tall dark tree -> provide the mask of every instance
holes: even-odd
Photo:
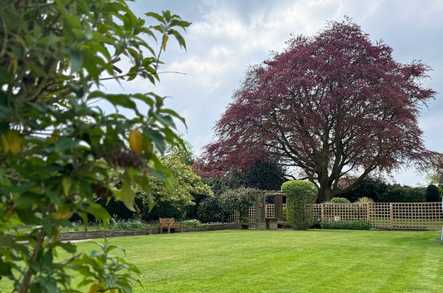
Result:
[[[241,169],[233,168],[225,171],[217,170],[212,170],[210,166],[206,166],[199,161],[194,163],[194,168],[200,175],[206,179],[213,189],[214,193],[219,194],[226,190],[226,189],[244,187],[254,188],[264,190],[279,190],[282,183],[286,180],[285,171],[276,161],[264,160],[259,160],[252,162],[246,167]]]
[[[255,188],[265,190],[279,190],[282,184],[285,180],[285,174],[283,169],[276,162],[272,161],[258,160],[249,168],[244,172],[239,174],[239,177],[242,181],[245,187]]]
[[[374,201],[378,201],[383,198],[383,195],[389,190],[389,185],[381,179],[369,176],[361,181],[360,184],[353,189],[339,195],[346,198],[353,202],[357,200],[362,197],[368,197],[374,200]]]
[[[207,146],[203,161],[214,169],[245,168],[259,158],[270,156],[277,158],[280,165],[300,170],[300,178],[304,177],[317,185],[321,202],[343,191],[338,187],[339,179],[352,174],[358,178],[353,184],[357,184],[374,170],[390,171],[406,161],[421,160],[426,152],[422,140],[422,134],[417,123],[418,108],[434,95],[434,91],[422,86],[420,81],[426,76],[429,67],[419,62],[403,64],[393,60],[391,48],[382,42],[372,42],[359,26],[346,20],[331,23],[328,28],[313,37],[300,36],[290,40],[288,48],[250,71],[241,87],[234,95],[234,99],[216,125],[217,141]]]

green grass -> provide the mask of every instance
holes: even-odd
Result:
[[[347,230],[277,231],[239,231],[226,231],[186,233],[114,238],[110,242],[125,248],[130,261],[137,264],[143,273],[142,278],[144,289],[138,289],[137,292],[443,292],[443,244],[439,240],[438,232],[351,231]],[[92,243],[84,242],[78,244],[83,249],[92,249]]]

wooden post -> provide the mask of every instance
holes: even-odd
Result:
[[[283,199],[281,194],[276,194],[274,197],[275,216],[278,220],[284,220],[282,216],[282,211]]]
[[[320,219],[320,223],[323,223],[324,221],[324,204],[322,203],[320,203],[320,208],[321,212]]]
[[[261,199],[260,201],[256,203],[256,228],[259,229],[264,229],[265,227],[265,212],[264,203],[264,199]]]
[[[367,220],[368,223],[370,223],[370,203],[366,203]]]
[[[390,223],[391,227],[390,228],[392,229],[394,225],[394,218],[393,207],[393,203],[390,203],[389,208],[390,206]]]

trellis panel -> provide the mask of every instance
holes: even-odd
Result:
[[[441,229],[443,222],[442,206],[440,202],[422,202],[404,203],[395,202],[391,203],[355,203],[343,204],[325,203],[312,205],[313,217],[314,221],[318,223],[350,222],[355,221],[364,221],[369,223],[372,227],[380,229],[389,229],[428,230]]]

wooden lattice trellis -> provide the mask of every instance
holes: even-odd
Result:
[[[312,205],[313,217],[314,221],[318,223],[346,222],[357,221],[365,221],[375,228],[384,229],[413,229],[418,230],[441,229],[443,222],[442,206],[440,202],[424,202],[422,203],[361,203],[339,204],[325,203]]]
[[[249,223],[254,224],[256,223],[256,208],[254,207],[250,207],[249,210]]]
[[[273,204],[265,204],[265,218],[275,218],[275,205]]]
[[[240,213],[238,211],[234,211],[233,213],[229,215],[227,220],[228,220],[229,223],[239,223],[240,221]]]

